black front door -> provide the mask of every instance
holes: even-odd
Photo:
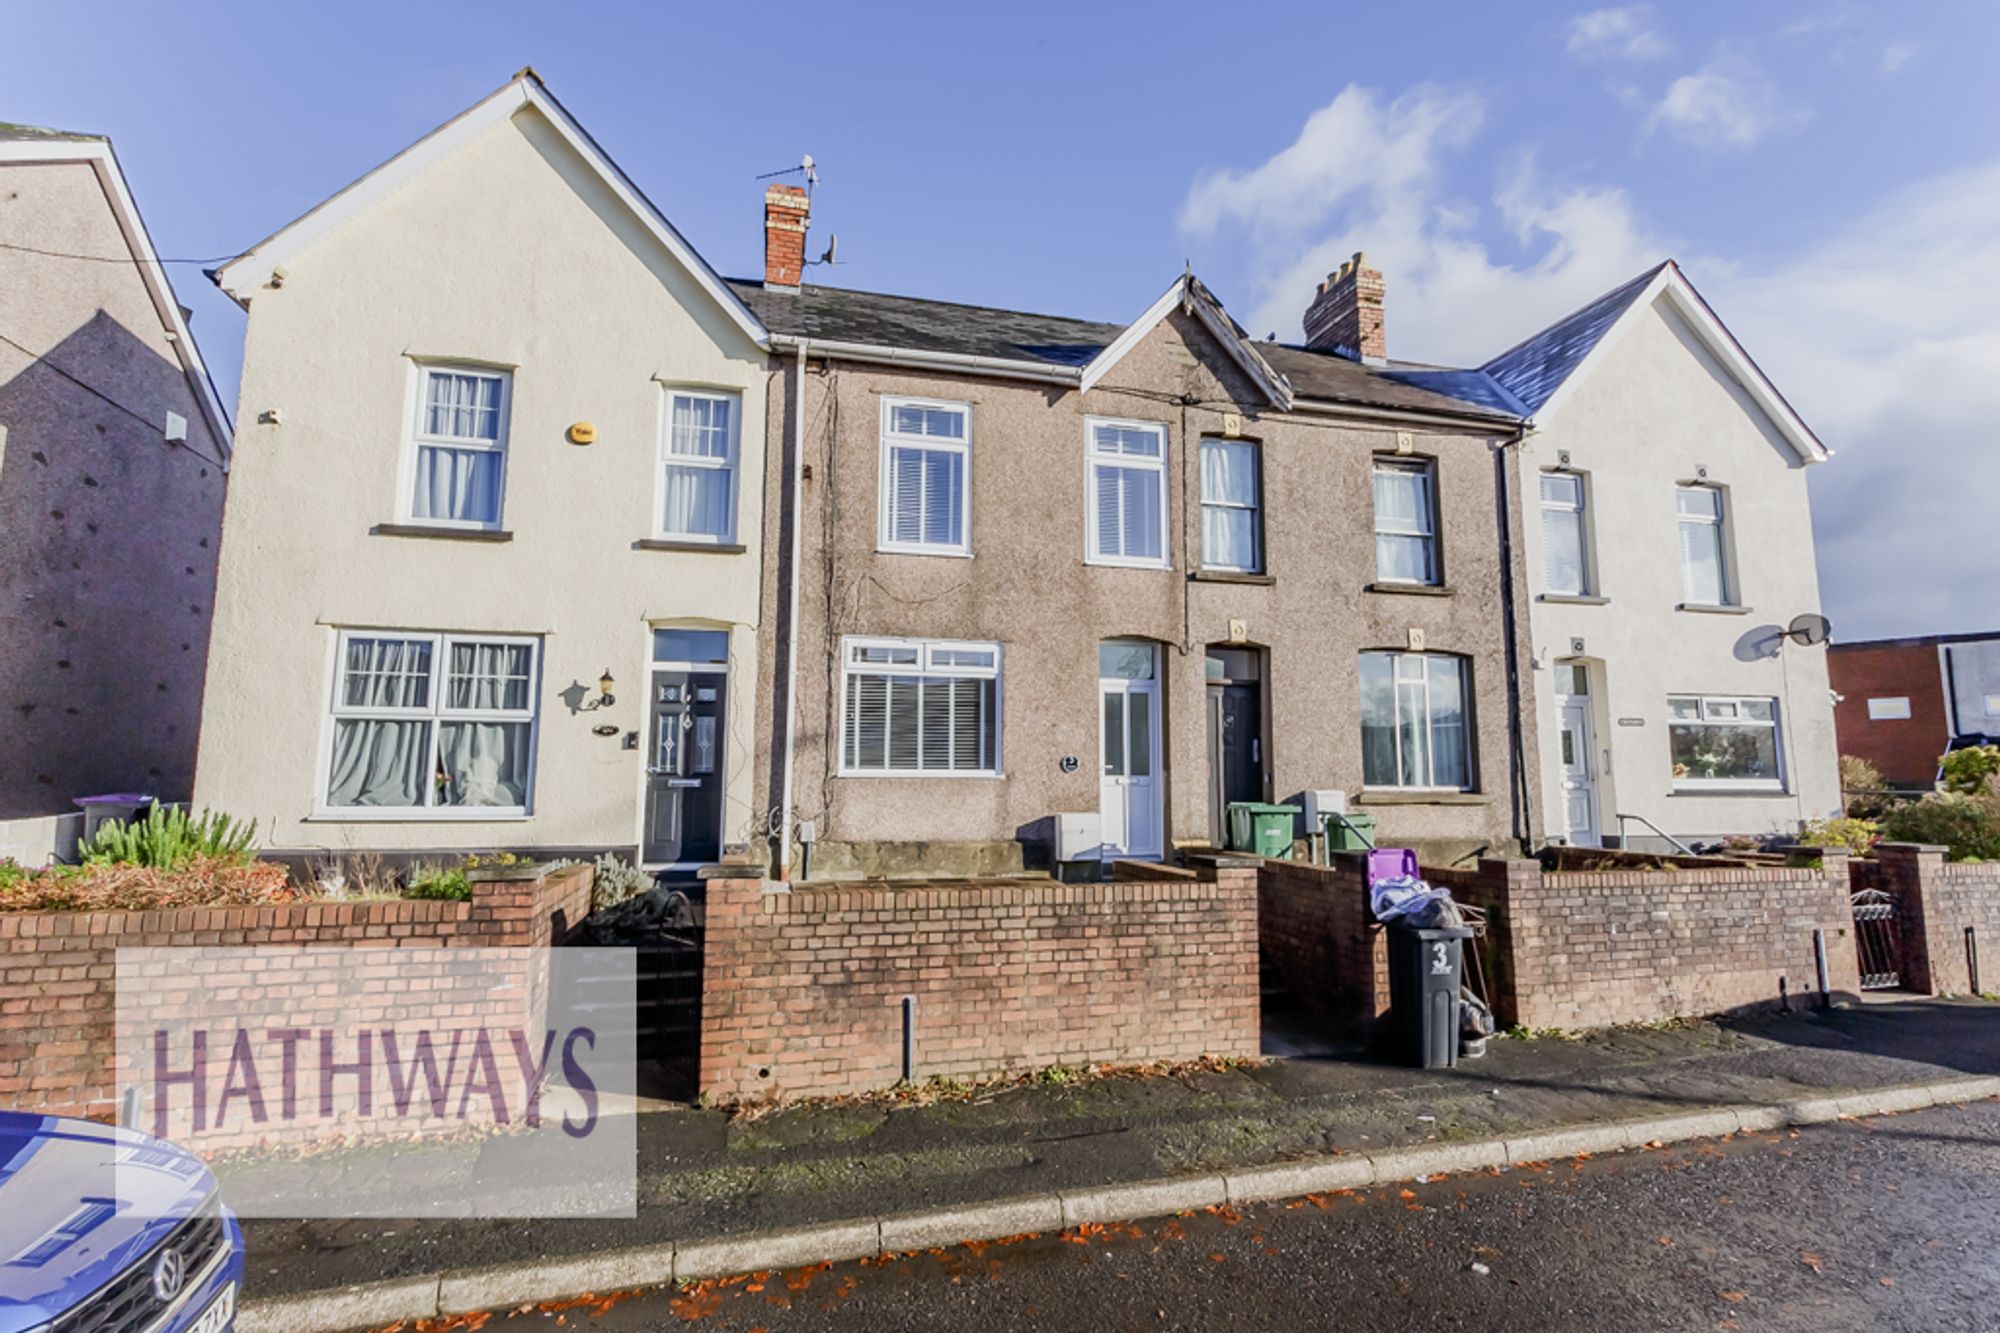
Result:
[[[657,865],[684,862],[714,862],[720,858],[723,773],[721,752],[726,685],[724,675],[665,670],[652,673],[651,735],[644,861]]]

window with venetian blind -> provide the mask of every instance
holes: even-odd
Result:
[[[1544,591],[1558,595],[1585,596],[1592,591],[1587,545],[1585,486],[1580,474],[1547,471],[1540,476],[1540,509],[1542,522]]]
[[[1000,645],[992,643],[850,638],[843,641],[841,772],[847,775],[900,776],[997,776],[1000,764]]]
[[[1089,493],[1087,499],[1087,559],[1088,563],[1156,568],[1168,568],[1167,523],[1166,427],[1156,423],[1091,419],[1086,424]]]
[[[970,408],[968,404],[889,398],[883,404],[878,546],[885,551],[924,554],[969,555],[969,488]]]
[[[1726,513],[1723,492],[1717,487],[1697,485],[1676,488],[1676,506],[1686,603],[1697,606],[1721,606],[1733,603],[1725,529]]]

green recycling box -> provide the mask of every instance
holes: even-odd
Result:
[[[1344,816],[1327,815],[1325,822],[1328,851],[1368,851],[1376,845],[1377,817],[1364,814],[1348,814]]]
[[[1261,856],[1287,859],[1292,855],[1294,820],[1302,812],[1298,806],[1252,802],[1232,802],[1228,808],[1228,844],[1230,850],[1250,852]]]

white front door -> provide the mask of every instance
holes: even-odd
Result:
[[[1597,846],[1602,844],[1598,820],[1590,699],[1582,695],[1559,695],[1559,737],[1563,799],[1568,843],[1577,846]]]
[[[1100,811],[1103,856],[1160,856],[1162,849],[1161,789],[1157,776],[1160,748],[1160,723],[1158,703],[1157,654],[1151,644],[1106,643],[1100,652]]]

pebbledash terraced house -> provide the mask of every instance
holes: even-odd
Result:
[[[499,92],[216,273],[251,314],[196,799],[262,820],[280,849],[622,851],[662,870],[688,870],[734,851],[787,877],[985,873],[1120,856],[1159,857],[1220,841],[1231,803],[1304,797],[1378,818],[1381,838],[1447,860],[1564,839],[1613,841],[1619,812],[1689,837],[1787,828],[1837,801],[1824,662],[1808,647],[1755,654],[1681,622],[1760,629],[1742,605],[1816,611],[1802,465],[1809,436],[1670,266],[1478,370],[1388,360],[1382,277],[1358,255],[1310,296],[1301,345],[1249,339],[1199,278],[1183,272],[1129,325],[1083,321],[804,284],[810,193],[789,184],[766,189],[764,280],[721,280],[527,71]],[[1588,818],[1570,796],[1577,745],[1593,755]],[[1592,699],[1592,735],[1572,734],[1565,700]],[[1659,582],[1690,589],[1655,608]],[[1618,559],[1596,540],[1618,523]]]

